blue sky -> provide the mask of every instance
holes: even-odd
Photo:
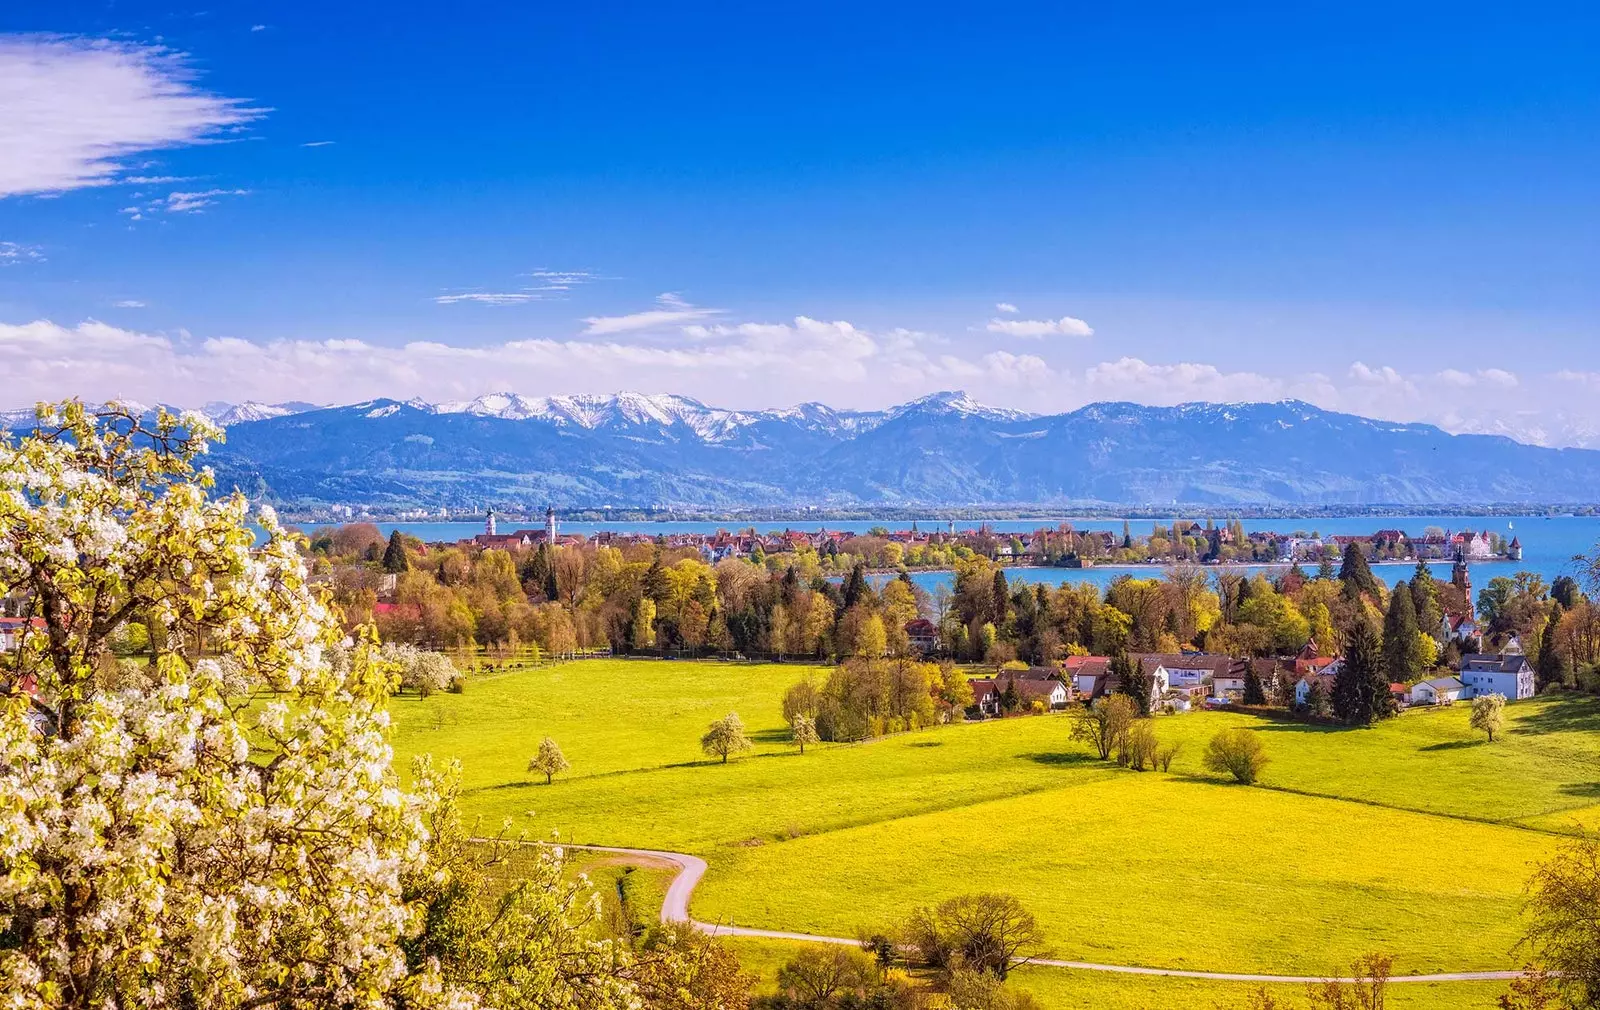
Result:
[[[13,401],[78,394],[178,401],[467,397],[502,388],[529,394],[645,389],[746,408],[820,399],[841,406],[879,406],[946,387],[1031,410],[1066,410],[1089,401],[1306,398],[1330,407],[1567,444],[1600,444],[1600,16],[1591,5],[1256,5],[1026,6],[809,4],[781,13],[747,5],[481,5],[465,15],[422,4],[17,3],[0,12],[0,333]]]

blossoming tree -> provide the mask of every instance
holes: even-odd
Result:
[[[18,440],[0,433],[0,593],[20,602],[28,619],[19,649],[0,658],[0,1007],[420,1007],[518,1003],[520,994],[545,1006],[625,1006],[634,1000],[608,946],[581,933],[581,897],[561,880],[555,857],[540,860],[514,895],[523,961],[489,973],[428,936],[429,922],[461,918],[473,902],[449,901],[452,868],[440,856],[448,782],[425,764],[407,790],[392,770],[385,705],[395,680],[366,635],[336,667],[326,656],[345,636],[323,595],[309,583],[294,538],[266,508],[252,515],[243,496],[210,497],[211,474],[195,465],[219,430],[198,415],[147,417],[115,405],[91,411],[76,401],[40,408],[36,431]],[[108,675],[107,645],[134,620],[148,629],[149,655],[137,678]],[[586,988],[555,993],[575,963]],[[544,988],[519,994],[506,982],[545,978]]]

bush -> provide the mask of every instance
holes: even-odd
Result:
[[[1180,749],[1180,744],[1171,744],[1162,747],[1158,750],[1155,760],[1161,771],[1166,772],[1170,771],[1170,766]]]
[[[1118,763],[1139,772],[1156,767],[1159,744],[1149,720],[1137,720],[1124,736],[1118,754]]]
[[[1224,730],[1216,734],[1209,743],[1204,758],[1204,766],[1211,771],[1232,775],[1236,782],[1243,784],[1253,784],[1259,776],[1261,770],[1268,761],[1258,734],[1249,730],[1235,728]]]

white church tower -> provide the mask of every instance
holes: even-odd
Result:
[[[546,543],[554,547],[556,542],[557,533],[558,529],[556,515],[553,505],[547,507],[545,528],[546,536]]]
[[[489,536],[496,536],[496,519],[494,511],[491,507],[487,513],[485,525],[485,534]]]

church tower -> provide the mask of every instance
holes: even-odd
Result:
[[[1470,614],[1473,608],[1472,591],[1469,568],[1464,547],[1460,547],[1457,551],[1451,579],[1452,585],[1461,590]]]
[[[556,542],[557,532],[557,523],[556,514],[552,504],[547,507],[545,528],[546,536],[546,543],[554,547]]]
[[[496,519],[494,511],[491,507],[487,513],[485,525],[485,534],[489,536],[496,536]]]

